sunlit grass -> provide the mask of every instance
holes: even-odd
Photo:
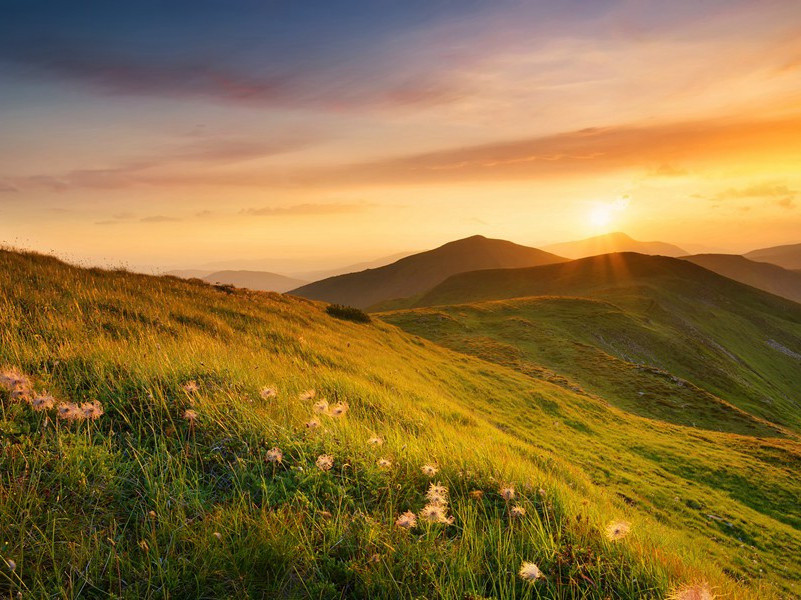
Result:
[[[797,529],[729,498],[727,494],[664,469],[647,453],[674,452],[693,439],[695,459],[712,465],[725,455],[733,477],[756,468],[788,492],[798,492],[797,478],[780,479],[781,466],[746,451],[737,436],[703,439],[677,426],[647,421],[504,367],[447,351],[380,322],[352,323],[327,316],[322,305],[270,294],[230,293],[173,279],[74,269],[44,257],[4,252],[0,254],[0,365],[19,366],[37,390],[49,390],[58,401],[101,402],[105,412],[98,420],[65,421],[0,391],[0,590],[11,596],[83,597],[546,598],[661,598],[680,585],[702,579],[730,598],[777,598],[799,579]],[[395,525],[399,514],[422,511],[431,482],[447,487],[449,523],[418,522],[411,530]],[[704,516],[711,510],[743,518],[750,539],[741,547]],[[613,519],[631,523],[626,538],[609,542],[604,530]],[[763,451],[798,457],[792,441],[770,441]],[[523,562],[534,562],[545,576],[529,584],[518,575]],[[752,557],[787,566],[761,577]],[[689,499],[704,496],[703,511],[687,508]],[[333,457],[330,471],[316,466],[321,454]],[[500,494],[502,485],[515,487],[514,501]],[[347,402],[348,411],[338,418],[329,412]],[[327,399],[329,410],[317,413],[313,405]],[[633,507],[622,501],[619,494],[638,497]],[[274,447],[281,450],[281,462],[267,457]],[[512,517],[511,506],[523,507],[525,516]],[[438,468],[431,477],[421,469],[427,464]]]

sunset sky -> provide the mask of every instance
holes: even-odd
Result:
[[[204,266],[252,266],[284,272],[331,267],[403,251],[421,250],[476,233],[536,246],[622,229],[637,239],[667,241],[695,251],[701,248],[740,251],[801,240],[801,1],[772,1],[472,0],[272,1],[268,0],[0,1],[0,242],[99,264],[123,264],[142,269]]]

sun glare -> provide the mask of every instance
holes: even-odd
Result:
[[[611,224],[613,219],[612,210],[609,206],[600,206],[595,208],[590,212],[589,219],[593,227],[600,229],[608,228]]]

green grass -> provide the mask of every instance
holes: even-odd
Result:
[[[49,257],[0,250],[0,364],[17,366],[31,376],[34,387],[75,403],[99,399],[107,412],[95,422],[67,423],[0,392],[0,592],[9,597],[126,598],[308,597],[313,598],[661,598],[681,583],[706,578],[725,598],[780,598],[798,595],[801,582],[801,538],[799,534],[799,445],[793,436],[762,438],[694,429],[629,413],[594,394],[584,394],[511,367],[450,351],[382,322],[352,323],[326,315],[325,305],[274,294],[227,291],[192,282],[70,267]],[[393,525],[400,512],[421,510],[430,480],[419,469],[428,462],[440,466],[436,478],[450,490],[452,525],[421,525],[407,532]],[[310,387],[332,402],[347,402],[351,409],[341,418],[320,417],[321,428],[308,430],[314,401],[299,398]],[[514,484],[527,516],[514,521],[498,491],[500,484]],[[617,518],[632,522],[632,534],[617,543],[605,540],[603,528]],[[531,586],[516,575],[522,561],[536,561],[547,577]],[[317,470],[315,460],[323,452],[335,458],[331,471]],[[282,465],[267,462],[267,451],[277,445],[285,453]],[[263,386],[276,386],[276,398],[261,398]],[[198,413],[193,424],[182,417],[189,407]],[[196,380],[199,391],[187,393],[182,385]],[[389,470],[376,465],[381,456],[393,461]],[[384,438],[379,447],[365,443],[372,435]],[[472,489],[486,492],[480,502],[469,497]]]

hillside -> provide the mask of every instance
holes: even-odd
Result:
[[[235,270],[216,271],[201,278],[211,284],[226,284],[233,285],[237,287],[260,291],[272,291],[282,293],[304,284],[304,281],[273,273],[261,271]]]
[[[577,259],[605,254],[621,252],[633,252],[652,255],[661,255],[675,257],[687,255],[689,253],[677,246],[663,242],[644,242],[636,240],[621,232],[614,232],[576,241],[561,243],[543,247],[546,251],[572,259]]]
[[[331,319],[320,304],[276,294],[242,291],[228,293],[202,283],[69,266],[49,257],[0,250],[0,363],[3,375],[0,396],[0,590],[5,595],[39,597],[468,598],[661,599],[689,584],[702,585],[729,599],[776,599],[801,594],[801,446],[795,437],[756,437],[696,429],[630,414],[602,399],[512,368],[450,351],[383,323],[358,324]],[[545,577],[528,584],[517,574],[523,561],[536,562]],[[420,513],[416,524],[400,518],[408,510]],[[434,477],[421,471],[425,464],[436,465]]]
[[[457,273],[482,269],[524,267],[563,262],[562,258],[537,249],[518,245],[504,240],[489,239],[482,236],[473,237],[451,242],[433,250],[412,255],[386,266],[330,278],[294,289],[291,294],[311,299],[366,308],[387,300],[415,295],[434,286]]]
[[[797,302],[801,302],[801,273],[789,270],[767,262],[756,262],[739,255],[717,254],[701,254],[681,258],[728,278]]]
[[[774,264],[786,269],[797,270],[801,270],[801,244],[794,244],[779,246],[756,250],[750,252],[743,255],[749,260]]]
[[[590,344],[628,363],[650,365],[687,381],[755,416],[801,431],[798,390],[801,359],[801,306],[726,278],[684,260],[626,253],[607,255],[529,269],[490,270],[456,275],[419,297],[406,302],[414,307],[471,303],[489,300],[541,296],[581,297],[601,301],[622,314],[614,326],[604,327],[598,320],[608,309],[598,304],[600,313],[576,311],[580,304],[563,304],[560,318],[570,322],[572,339]]]

